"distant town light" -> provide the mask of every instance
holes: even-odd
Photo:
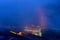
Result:
[[[40,26],[36,26],[32,25],[30,28],[30,26],[26,26],[24,30],[25,32],[33,34],[41,37],[42,35],[41,29]],[[34,27],[33,28],[33,26],[34,26]]]
[[[20,36],[24,33],[20,32],[16,34],[19,35],[20,35]]]
[[[21,36],[23,33],[21,32],[18,33],[13,31],[9,31],[13,34],[16,34]]]
[[[11,33],[16,34],[18,33],[11,31],[10,30]]]

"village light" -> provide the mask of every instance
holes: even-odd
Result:
[[[17,34],[17,33],[13,31],[9,31],[12,32],[10,33]]]
[[[20,32],[16,34],[19,35],[20,35],[20,36],[24,33]]]

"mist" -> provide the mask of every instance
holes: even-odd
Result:
[[[53,28],[57,29],[60,29],[60,6],[58,0],[1,0],[0,3],[0,28],[5,28],[9,26],[9,28],[12,26],[14,26],[16,30],[20,29],[24,27],[24,23],[35,24],[33,25],[38,25],[39,20],[38,15],[37,11],[36,13],[36,8],[39,7],[43,9],[44,9],[46,17],[47,28],[55,29]]]

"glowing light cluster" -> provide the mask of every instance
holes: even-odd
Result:
[[[40,26],[25,26],[24,30],[22,32],[18,32],[18,33],[13,31],[9,31],[13,34],[15,34],[20,36],[26,33],[30,34],[28,33],[36,35],[41,37],[42,35],[41,29]]]
[[[24,33],[21,32],[17,32],[19,33],[13,31],[9,31],[13,34],[16,34],[20,36]]]
[[[10,33],[17,34],[17,33],[13,31],[9,31],[12,32]]]
[[[16,34],[18,35],[22,35],[24,33],[20,32],[18,33]]]
[[[38,36],[42,36],[42,34],[40,26],[33,27],[27,26],[26,26],[24,30],[25,32],[33,34]]]

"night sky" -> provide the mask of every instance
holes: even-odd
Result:
[[[0,0],[0,25],[1,27],[0,28],[7,28],[4,26],[15,26],[18,30],[18,28],[22,28],[25,23],[27,23],[37,25],[39,21],[38,14],[36,9],[39,7],[40,8],[44,10],[42,11],[46,11],[44,13],[46,16],[46,20],[47,28],[56,29],[60,29],[60,5],[59,0]]]

